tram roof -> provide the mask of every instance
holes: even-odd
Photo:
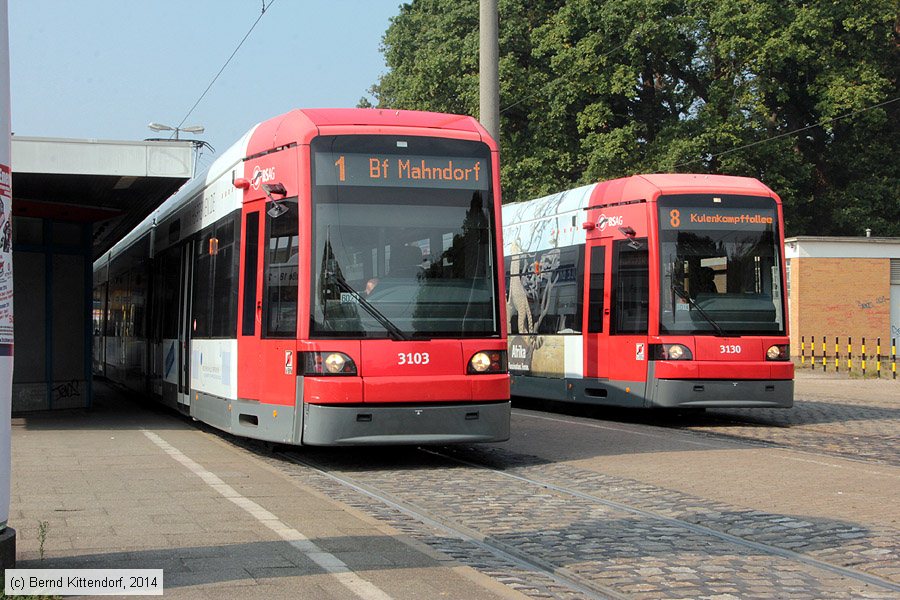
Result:
[[[477,134],[487,141],[495,149],[494,143],[480,124],[471,116],[404,110],[341,108],[326,108],[322,109],[297,109],[264,121],[257,126],[255,133],[247,148],[247,156],[251,156],[293,143],[307,144],[312,137],[319,133],[318,128],[359,126],[376,128],[381,127],[398,127],[452,130]]]
[[[656,193],[667,194],[717,193],[726,194],[731,193],[745,195],[751,194],[755,195],[776,197],[772,190],[757,179],[737,176],[710,174],[658,173],[654,174],[643,174],[599,183],[600,190],[593,197],[598,199],[605,197],[613,190],[621,190],[623,197],[649,197]]]
[[[475,132],[480,132],[476,121],[471,117],[463,115],[418,111],[378,109],[338,108],[330,109],[302,109],[298,111],[307,116],[314,125],[319,126],[359,125],[366,126],[395,126],[441,128],[452,129]]]

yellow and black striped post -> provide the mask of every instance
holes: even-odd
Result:
[[[834,364],[835,372],[839,372],[839,343],[837,335],[835,338],[834,353]]]
[[[896,338],[892,338],[891,356],[892,364],[892,378],[895,379],[897,378],[896,357]]]
[[[811,336],[810,348],[810,352],[811,356],[810,357],[811,369],[815,368],[816,359],[815,352],[815,336]]]
[[[852,371],[852,337],[848,337],[847,352],[847,367],[848,373]]]
[[[801,336],[801,365],[805,365],[805,336]]]
[[[827,372],[827,359],[826,340],[826,336],[822,335],[822,341],[821,345],[822,349],[822,364],[823,372]]]
[[[865,378],[867,365],[866,364],[866,352],[865,337],[863,337],[861,347],[861,365],[863,377]]]
[[[878,378],[880,378],[881,370],[881,344],[880,337],[877,338],[876,353],[876,373]]]

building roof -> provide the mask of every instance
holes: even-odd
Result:
[[[900,238],[896,237],[833,236],[798,236],[785,239],[785,258],[863,258],[900,259]]]
[[[20,217],[32,217],[81,222],[95,222],[93,243],[95,255],[100,255],[122,237],[156,207],[179,188],[193,175],[195,155],[193,141],[119,141],[88,139],[72,139],[13,136],[11,145],[13,214]]]

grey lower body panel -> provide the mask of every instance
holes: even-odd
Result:
[[[504,441],[509,438],[510,418],[510,401],[486,403],[432,404],[378,406],[377,404],[348,406],[304,404],[302,444],[307,445],[378,445],[475,443]]]
[[[646,383],[642,381],[636,382],[587,378],[554,378],[514,375],[511,379],[511,395],[557,401],[604,406],[633,407],[642,407],[646,405],[644,396]]]
[[[794,384],[793,380],[687,380],[653,379],[648,386],[648,399],[652,407],[719,408],[789,408],[793,406]]]
[[[647,382],[584,378],[544,378],[529,376],[512,376],[511,395],[575,403],[628,408],[713,408],[790,408],[793,404],[794,380],[675,380],[654,378],[651,364]]]
[[[298,415],[294,405],[285,405],[263,404],[259,402],[237,399],[227,399],[194,391],[195,397],[191,403],[190,412],[191,416],[212,426],[236,435],[273,442],[291,444],[300,444],[299,427],[295,421]]]

